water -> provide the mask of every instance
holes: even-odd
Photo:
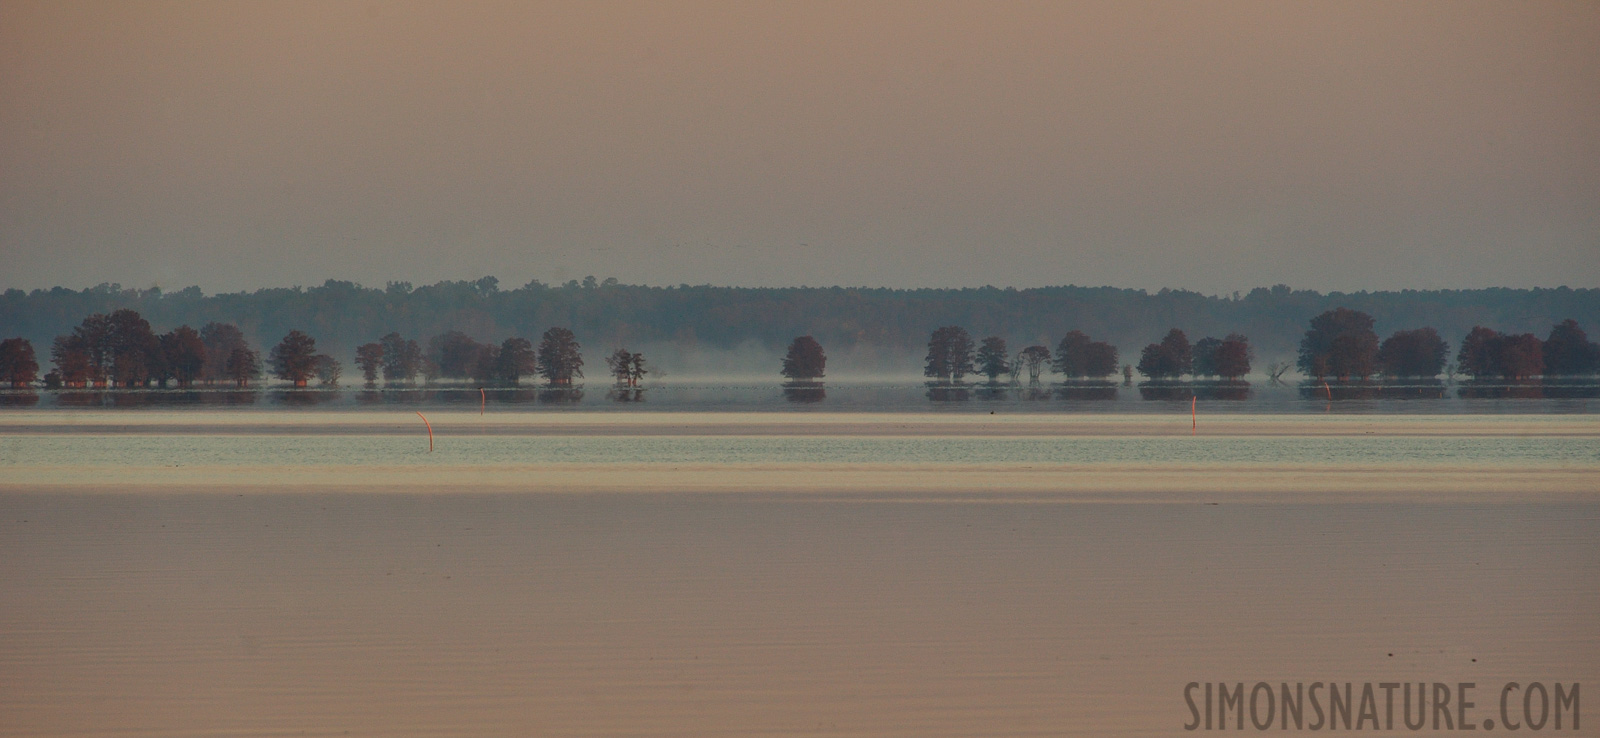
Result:
[[[598,381],[576,390],[510,389],[447,387],[410,389],[272,389],[240,391],[223,389],[28,392],[0,391],[0,409],[111,409],[188,408],[209,410],[342,410],[408,407],[427,410],[485,405],[491,411],[565,411],[610,412],[697,411],[727,412],[766,411],[1002,413],[1165,413],[1194,399],[1213,413],[1278,414],[1338,412],[1376,414],[1600,414],[1600,384],[1585,380],[1520,383],[1411,383],[1338,386],[1208,382],[1163,384],[1057,384],[1034,387],[931,387],[920,381],[829,381],[818,387],[786,388],[774,382],[731,382],[675,380],[640,390],[615,390]]]
[[[1473,719],[1495,718],[1498,684],[1600,682],[1600,417],[1545,399],[1535,415],[1498,410],[1382,413],[1356,399],[1288,412],[1224,412],[1205,402],[1193,425],[1185,403],[1132,400],[1137,412],[1031,412],[968,401],[986,412],[840,410],[823,402],[796,413],[781,396],[727,410],[617,412],[609,406],[490,405],[424,398],[422,404],[279,406],[12,407],[0,412],[0,736],[372,735],[377,736],[1165,736],[1183,733],[1187,682],[1476,682]]]

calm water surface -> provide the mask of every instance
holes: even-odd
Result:
[[[443,413],[431,455],[408,407],[383,434],[359,431],[387,414],[353,408],[281,424],[287,411],[247,411],[196,426],[193,412],[81,411],[0,414],[0,736],[368,735],[373,736],[1166,736],[1184,733],[1186,682],[1477,682],[1478,718],[1493,716],[1494,686],[1507,680],[1600,684],[1600,482],[1600,429],[1586,417],[1418,417],[1413,413],[1347,419],[1234,417],[1226,435],[1188,435],[1187,417],[1109,422],[1054,435],[1022,422],[983,436],[970,421],[932,423],[919,435],[897,435],[897,423],[861,415],[862,433],[786,434],[779,425],[697,427],[668,417],[591,426],[574,415],[571,435],[519,421],[475,430],[473,416]],[[799,469],[889,466],[910,477],[1073,464],[1110,479],[1168,468],[1205,468],[1214,479],[1279,480],[1265,503],[1085,501],[1034,495],[930,498],[848,485],[829,495],[761,491]],[[1362,467],[1380,491],[1401,492],[1448,469],[1534,481],[1489,505],[1461,497],[1305,500],[1304,479],[1277,469]],[[532,482],[489,495],[470,492],[474,478],[558,466],[641,469],[627,487],[541,493]],[[745,470],[735,494],[661,490],[656,479],[682,466]],[[398,472],[418,484],[353,492],[318,483],[273,489],[294,470],[337,469],[345,480]],[[1546,471],[1568,486],[1560,499],[1538,494]],[[433,487],[436,469],[459,481]]]

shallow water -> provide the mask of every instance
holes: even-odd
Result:
[[[1600,682],[1600,421],[1586,416],[1236,415],[1191,426],[1187,414],[1061,418],[792,413],[561,415],[434,411],[435,451],[410,412],[224,413],[42,410],[0,413],[0,735],[768,736],[1176,735],[1190,718],[1182,696],[1187,682],[1477,682],[1475,719],[1497,718],[1495,691],[1505,681]]]
[[[1167,413],[1196,401],[1213,413],[1252,413],[1499,414],[1600,413],[1600,384],[1590,379],[1523,382],[1404,382],[1344,385],[1198,382],[1174,383],[1045,383],[1037,386],[989,387],[978,383],[961,387],[932,387],[919,380],[832,380],[815,387],[785,387],[775,382],[743,379],[730,381],[676,379],[639,390],[617,390],[598,380],[574,390],[552,390],[529,386],[513,389],[451,386],[365,389],[354,384],[336,389],[225,389],[14,392],[0,389],[0,412],[10,409],[114,409],[183,408],[203,410],[365,410],[485,407],[490,411],[678,412],[689,411],[740,412],[839,412],[1101,414]]]

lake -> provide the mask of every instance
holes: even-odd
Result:
[[[604,405],[566,408],[442,402],[215,408],[34,405],[0,412],[0,735],[507,735],[1164,736],[1185,732],[1187,683],[1416,682],[1478,685],[1472,720],[1497,719],[1501,683],[1598,683],[1600,655],[1600,419],[1580,407],[1386,412],[1386,400],[1343,400],[1286,412],[1190,409],[1187,403],[1133,400],[1133,413],[934,410],[791,410],[780,396],[734,410],[621,412]]]

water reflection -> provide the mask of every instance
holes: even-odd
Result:
[[[38,394],[31,392],[7,392],[5,393],[0,393],[0,406],[7,407],[31,407],[39,404],[40,398]]]
[[[297,389],[297,390],[274,391],[269,396],[271,400],[278,404],[293,407],[302,407],[313,406],[338,400],[340,396],[336,391]]]
[[[826,390],[821,382],[789,382],[782,387],[784,397],[788,402],[805,404],[821,402],[826,399]]]
[[[987,384],[979,387],[975,390],[976,395],[979,400],[992,401],[996,401],[1008,399],[1011,393],[1011,388],[1005,385],[993,384]]]
[[[1079,381],[1077,382],[1064,382],[1056,388],[1056,394],[1060,399],[1070,401],[1109,401],[1117,399],[1118,391],[1115,383],[1106,381]]]
[[[615,388],[608,392],[607,397],[615,402],[628,403],[643,402],[643,390],[639,389],[623,388]]]
[[[929,400],[937,402],[962,402],[970,400],[971,393],[968,387],[948,385],[931,385],[925,394]]]
[[[548,388],[537,390],[537,400],[542,404],[571,405],[580,403],[585,395],[581,388]]]
[[[1600,387],[1589,382],[1553,380],[1497,380],[1465,382],[1458,387],[1456,396],[1465,399],[1600,399]]]

